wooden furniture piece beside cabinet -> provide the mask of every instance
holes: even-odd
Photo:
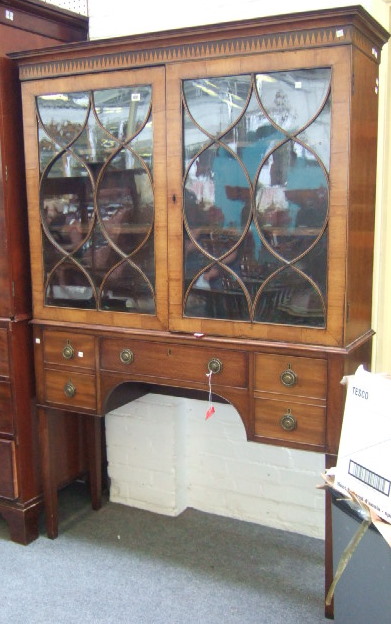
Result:
[[[32,410],[35,393],[33,371],[32,331],[29,322],[31,318],[31,296],[24,169],[20,86],[16,64],[4,55],[8,52],[23,49],[27,46],[37,48],[86,38],[88,23],[86,18],[53,8],[15,0],[0,1],[0,233],[1,237],[0,262],[0,514],[8,523],[11,538],[15,541],[25,544],[38,536],[38,512],[43,507],[38,465],[38,438]]]
[[[206,391],[210,372],[214,392],[236,406],[250,440],[325,453],[327,463],[335,461],[343,409],[342,376],[370,360],[372,261],[374,214],[379,51],[389,35],[360,7],[343,8],[62,46],[53,52],[33,52],[18,56],[22,84],[33,284],[35,355],[49,536],[57,535],[57,497],[50,457],[57,415],[63,410],[85,415],[89,433],[89,457],[94,507],[100,504],[99,416],[125,399],[122,390],[152,386]]]

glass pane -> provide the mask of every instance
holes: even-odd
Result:
[[[74,255],[75,259],[85,268],[96,286],[100,286],[107,272],[122,259],[116,251],[110,244],[103,232],[99,223],[95,223],[94,227],[89,236],[86,242]]]
[[[316,288],[307,280],[295,270],[288,268],[282,271],[275,277],[268,281],[262,292],[257,305],[255,316],[256,320],[263,322],[279,323],[291,325],[306,325],[310,319],[312,326],[324,326],[325,314],[324,302]]]
[[[183,132],[184,214],[184,313],[189,316],[246,320],[254,322],[301,324],[308,326],[324,326],[327,264],[328,174],[330,151],[330,68],[229,77],[184,82]],[[227,98],[217,96],[229,85],[235,85],[241,100],[235,113],[227,117],[218,109]],[[293,303],[288,306],[288,293]],[[307,311],[303,302],[308,299]],[[224,117],[220,125],[217,118]]]
[[[190,289],[185,301],[185,315],[189,316],[206,317],[220,319],[243,320],[249,320],[249,310],[246,298],[243,290],[236,277],[219,265],[213,264],[210,269],[202,274]]]
[[[149,281],[152,286],[155,282],[156,274],[155,260],[153,231],[152,229],[148,238],[139,249],[137,252],[131,255],[131,261],[140,271],[145,277],[146,281]]]
[[[296,142],[288,141],[275,149],[262,167],[268,172],[269,180],[267,184],[266,173],[262,177],[262,182],[258,181],[257,187],[256,208],[257,223],[265,241],[267,241],[277,254],[290,261],[304,253],[320,235],[328,215],[328,181],[324,170],[311,152]]]
[[[118,145],[115,139],[98,124],[92,113],[89,114],[87,124],[76,140],[72,145],[72,148],[75,152],[83,161],[91,166],[91,171],[97,176],[103,163],[110,157],[113,151]]]
[[[102,225],[110,242],[126,255],[130,254],[136,250],[148,236],[153,224],[153,192],[151,180],[140,159],[128,149],[123,149],[108,164],[102,172],[97,195],[98,209]]]
[[[259,167],[266,154],[272,149],[275,144],[279,143],[285,138],[284,134],[273,126],[260,108],[255,94],[253,94],[247,107],[245,113],[238,122],[222,139],[241,160],[245,167],[251,180],[254,181]]]
[[[136,134],[145,123],[150,108],[152,91],[150,85],[140,85],[132,87],[109,89],[95,91],[93,95],[96,113],[100,123],[113,137],[122,142],[127,141]]]
[[[75,93],[61,93],[44,95],[36,97],[37,110],[42,121],[46,133],[59,145],[64,147],[69,145],[75,140],[82,130],[86,123],[90,105],[89,94],[86,92],[79,92]]]
[[[317,116],[322,108],[330,88],[331,68],[315,68],[316,69],[293,70],[295,71],[260,74],[256,75],[257,88],[261,103],[270,119],[279,127],[290,133],[296,132],[311,122],[313,118]]]
[[[45,284],[49,274],[50,274],[53,269],[60,261],[64,259],[64,253],[58,250],[57,248],[44,232],[42,232],[42,240],[43,250],[44,262]]]
[[[127,261],[123,261],[119,266],[112,271],[105,282],[104,287],[102,291],[101,302],[102,309],[107,309],[128,312],[135,312],[147,314],[155,314],[155,303],[152,289],[150,284],[141,271]]]
[[[133,152],[137,153],[140,157],[149,170],[152,171],[153,167],[153,152],[152,148],[153,144],[152,121],[152,115],[148,122],[136,137],[131,142]]]
[[[47,166],[58,154],[58,147],[55,143],[41,127],[38,127],[39,156],[40,154],[40,172],[42,173]]]
[[[331,116],[331,98],[329,97],[319,115],[314,120],[298,137],[302,143],[310,148],[319,159],[325,168],[327,172],[329,172],[330,166],[330,138]]]
[[[48,167],[41,182],[41,218],[44,226],[49,235],[66,253],[70,253],[79,247],[87,237],[90,229],[93,217],[92,192],[92,186],[89,177],[69,176],[64,175],[69,171],[64,169],[65,164],[63,156],[54,161],[53,166]],[[68,162],[70,168],[69,173],[72,172],[74,159],[70,158]]]
[[[47,303],[72,307],[99,308],[101,304],[107,309],[155,314],[154,292],[155,276],[154,237],[154,204],[152,166],[153,129],[151,109],[152,91],[150,84],[87,92],[49,95],[37,98],[37,112],[40,118],[38,136],[41,177],[41,214],[44,233],[44,265],[49,281],[46,291]],[[103,289],[101,301],[96,301],[95,290]],[[137,302],[136,306],[128,304],[132,298]]]
[[[244,207],[249,201],[250,193],[248,181],[240,163],[228,150],[219,147],[206,150],[192,163],[187,175],[185,185],[185,214],[192,236],[205,251],[215,258],[219,258],[230,250],[242,235],[242,214]]]
[[[183,88],[186,105],[195,122],[206,132],[214,137],[224,133],[231,125],[235,123],[244,110],[249,93],[251,81],[250,76],[228,76],[230,77],[188,80],[184,82]]]
[[[51,275],[48,284],[46,292],[46,304],[65,307],[77,307],[93,309],[96,305],[94,291],[89,281],[84,273],[77,267],[75,263],[68,261],[64,261],[57,267]]]
[[[184,155],[184,169],[185,171],[191,162],[209,141],[209,137],[198,128],[194,123],[187,111],[184,111],[183,120]]]

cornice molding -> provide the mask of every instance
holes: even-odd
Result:
[[[112,71],[143,66],[165,64],[180,61],[206,59],[224,56],[243,55],[251,55],[285,50],[304,49],[340,45],[347,45],[355,42],[359,47],[364,48],[367,54],[372,55],[372,47],[364,37],[360,37],[360,33],[354,32],[352,26],[343,26],[339,28],[325,28],[261,35],[249,37],[175,45],[156,48],[143,48],[136,50],[123,50],[116,52],[74,58],[54,59],[38,63],[29,63],[20,66],[20,80],[31,80],[57,76],[75,75],[93,72]]]
[[[275,52],[352,45],[357,47],[376,62],[380,62],[380,50],[389,35],[375,20],[360,7],[351,7],[345,10],[320,11],[235,22],[102,40],[97,40],[11,55],[19,62],[20,80],[25,81],[88,73],[103,72],[174,63],[180,61],[202,60],[243,55],[265,54]]]

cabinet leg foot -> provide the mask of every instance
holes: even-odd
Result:
[[[58,535],[58,501],[57,488],[54,476],[54,468],[51,455],[52,446],[51,441],[51,418],[47,411],[42,408],[38,409],[40,437],[42,476],[43,489],[45,508],[46,529],[48,537],[54,540]]]
[[[27,508],[20,508],[9,506],[2,507],[0,504],[0,514],[7,523],[11,540],[22,545],[27,545],[39,537],[39,516],[42,506],[41,502],[38,502]]]
[[[102,504],[102,418],[94,416],[85,416],[85,421],[87,445],[89,475],[90,491],[92,508],[96,510],[100,509]]]

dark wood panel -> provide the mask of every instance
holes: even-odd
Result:
[[[30,263],[24,166],[24,159],[20,87],[17,64],[4,55],[9,52],[53,46],[61,42],[78,41],[87,39],[88,20],[84,17],[32,0],[0,0],[0,239],[0,316],[1,320],[0,339],[0,454],[0,513],[8,523],[11,539],[26,544],[38,537],[38,516],[42,502],[38,461],[38,441],[36,415],[33,408],[34,394],[34,384],[31,328],[28,324],[31,313]],[[72,453],[72,438],[67,439],[67,453]]]
[[[35,49],[56,44],[60,42],[83,41],[87,39],[88,33],[88,17],[69,12],[55,6],[36,2],[32,0],[0,0],[0,25],[1,33],[0,54],[20,50]]]
[[[11,387],[9,382],[0,381],[0,434],[10,434],[14,432],[13,421],[12,398]]]
[[[1,230],[4,234],[3,241],[0,251],[0,286],[2,294],[0,301],[0,315],[11,318],[18,317],[25,314],[31,314],[31,297],[29,251],[27,216],[27,203],[25,185],[22,130],[21,125],[21,112],[20,87],[15,66],[9,59],[0,58],[0,147],[2,151],[4,172],[3,180],[0,217],[0,224]]]
[[[0,439],[0,496],[9,499],[14,499],[18,496],[16,475],[15,472],[15,446],[13,441],[3,440]]]
[[[5,376],[9,376],[9,356],[8,335],[8,331],[4,328],[0,328],[0,375]]]

